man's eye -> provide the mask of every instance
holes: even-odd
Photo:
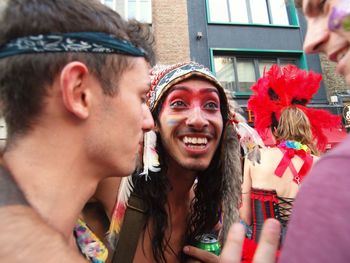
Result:
[[[175,108],[180,107],[184,107],[187,105],[182,101],[175,101],[171,103],[170,106],[170,107]]]
[[[204,108],[206,109],[213,110],[217,110],[219,108],[218,104],[217,104],[213,102],[209,102],[205,104]]]

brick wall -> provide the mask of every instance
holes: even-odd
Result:
[[[189,61],[190,59],[187,11],[187,0],[152,0],[152,25],[155,37],[156,44],[155,45],[158,61],[159,63],[166,64],[171,64],[181,62]]]
[[[320,55],[321,64],[323,73],[323,80],[325,84],[328,98],[332,95],[337,92],[344,92],[350,89],[346,84],[344,77],[341,76],[335,73],[335,71],[336,63],[328,60],[325,55]]]

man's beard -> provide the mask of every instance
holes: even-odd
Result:
[[[198,159],[198,161],[197,162],[192,160],[191,162],[186,163],[186,161],[182,161],[178,159],[174,159],[175,162],[184,169],[195,172],[200,172],[205,170],[209,167],[210,163],[202,162]]]
[[[143,166],[142,158],[141,154],[137,154],[135,164],[135,172],[138,174],[142,172]]]

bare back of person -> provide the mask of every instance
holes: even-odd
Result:
[[[269,190],[275,190],[278,196],[289,198],[293,198],[295,197],[299,187],[300,186],[293,181],[294,176],[292,171],[290,167],[287,168],[281,177],[275,175],[275,171],[282,159],[284,155],[280,148],[276,147],[271,148],[260,149],[261,156],[261,160],[260,164],[254,164],[256,165],[249,164],[249,173],[252,180],[252,186],[253,188]],[[302,158],[297,155],[292,157],[290,166],[294,166],[296,171],[300,171],[301,168],[304,162]],[[313,155],[313,163],[319,158]]]
[[[299,188],[299,184],[303,178],[294,179],[298,176],[305,161],[300,155],[296,154],[293,156],[287,157],[285,154],[285,150],[276,146],[276,147],[260,149],[261,159],[259,163],[253,163],[247,158],[245,159],[244,170],[244,178],[242,186],[242,206],[240,209],[240,213],[241,219],[249,225],[252,223],[252,211],[251,204],[252,206],[251,194],[256,190],[261,191],[267,191],[269,196],[275,192],[276,197],[281,198],[280,207],[285,207],[284,215],[287,219],[291,211],[290,208]],[[283,158],[288,158],[290,162],[282,171],[279,175],[276,175],[276,170],[280,165],[283,159]],[[305,154],[312,158],[310,165],[314,164],[318,157],[308,153]]]

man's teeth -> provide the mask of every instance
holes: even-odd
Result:
[[[187,137],[186,135],[183,139],[183,142],[186,144],[191,144],[204,145],[202,144],[206,145],[208,142],[207,138],[191,137]]]

